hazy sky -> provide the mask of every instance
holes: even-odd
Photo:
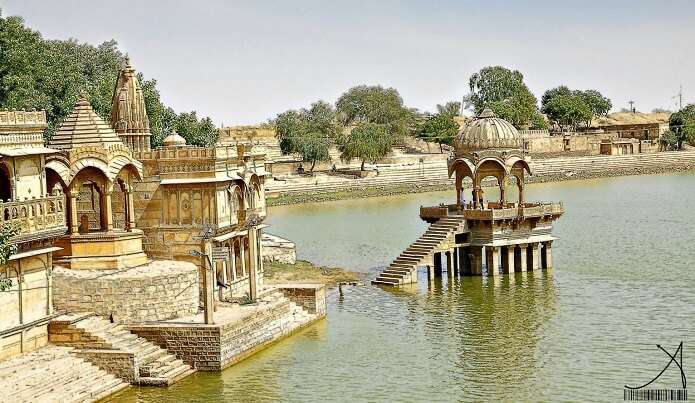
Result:
[[[674,108],[673,97],[682,83],[686,101],[695,102],[695,1],[510,1],[223,1],[148,1],[108,0],[70,1],[0,0],[3,15],[22,15],[29,27],[42,32],[45,38],[73,38],[94,44],[116,38],[122,50],[130,54],[134,67],[148,78],[157,78],[163,101],[178,111],[196,110],[202,115],[208,115],[218,124],[254,124],[268,119],[287,109],[303,107],[319,99],[334,102],[347,88],[362,83],[396,87],[408,106],[433,111],[437,103],[458,99],[466,93],[469,76],[486,65],[501,65],[520,70],[538,99],[546,89],[562,84],[581,89],[596,88],[613,100],[614,109],[625,107],[631,98],[638,110],[649,111],[655,107]]]

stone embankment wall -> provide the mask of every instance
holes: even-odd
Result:
[[[193,314],[198,311],[199,301],[198,269],[194,264],[186,262],[162,261],[154,261],[146,265],[122,271],[92,270],[72,270],[56,267],[53,272],[53,303],[55,309],[70,312],[94,312],[106,318],[113,314],[115,322],[130,323],[158,320],[164,320]]]
[[[453,188],[453,179],[448,178],[446,160],[437,164],[431,164],[425,171],[413,172],[411,167],[403,166],[393,166],[372,178],[354,179],[350,180],[318,181],[303,184],[295,183],[290,186],[276,186],[271,193],[277,198],[268,200],[268,205],[276,205],[326,201],[351,198],[379,196],[443,190]],[[532,158],[530,164],[533,174],[527,177],[527,182],[532,183],[604,177],[660,173],[695,169],[695,151],[663,152],[648,154],[619,155],[609,156],[605,155],[555,158]]]
[[[99,350],[83,350],[75,351],[74,354],[81,357],[105,371],[127,382],[132,383],[136,382],[138,378],[139,370],[134,353],[115,350],[101,349]]]
[[[277,289],[283,293],[283,295],[291,301],[303,307],[304,309],[313,314],[317,314],[322,316],[326,314],[326,303],[325,286],[313,284],[292,284],[290,285],[276,285]]]
[[[130,331],[167,350],[179,359],[201,371],[219,371],[244,359],[274,342],[304,327],[325,316],[325,289],[324,285],[310,286],[298,285],[297,287],[307,290],[303,298],[307,304],[316,306],[316,313],[310,313],[300,308],[292,301],[284,297],[276,298],[273,302],[257,307],[247,307],[253,312],[248,315],[233,313],[236,318],[232,320],[225,320],[224,306],[217,309],[215,320],[216,324],[208,325],[197,323],[181,323],[177,322],[133,325],[129,326]],[[287,290],[295,286],[288,284]],[[307,302],[313,298],[314,302]]]
[[[288,264],[296,264],[296,247],[294,243],[288,240],[271,234],[263,233],[261,241],[262,247],[262,256],[264,261],[276,262]]]

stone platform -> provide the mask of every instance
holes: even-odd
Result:
[[[58,266],[53,269],[53,303],[55,309],[67,312],[91,312],[109,318],[112,314],[115,322],[128,323],[162,320],[194,314],[198,311],[199,299],[198,267],[188,262],[163,260],[124,270],[73,270]]]
[[[55,244],[62,249],[55,253],[55,263],[72,269],[87,270],[100,269],[104,270],[113,269],[122,269],[139,266],[146,263],[148,259],[142,249],[143,232],[137,228],[131,231],[121,231],[86,233],[67,235],[57,240]]]
[[[271,261],[288,264],[296,264],[296,248],[295,243],[281,237],[266,233],[263,233],[261,239],[262,249],[262,253],[264,261]]]
[[[2,390],[1,402],[58,402],[62,403],[83,402],[93,402],[116,393],[128,387],[128,383],[75,355],[73,349],[68,347],[49,346],[0,362],[0,386]]]
[[[240,361],[271,344],[324,317],[326,313],[325,304],[325,285],[301,285],[297,284],[265,289],[257,303],[245,305],[220,303],[213,315],[215,324],[204,324],[202,313],[170,320],[129,326],[130,331],[169,351],[184,362],[202,371],[219,371]]]

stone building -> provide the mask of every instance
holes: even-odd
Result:
[[[241,133],[222,134],[217,147],[200,147],[187,145],[184,138],[174,133],[165,138],[161,147],[151,150],[136,141],[133,155],[143,166],[143,177],[133,187],[133,217],[136,227],[144,232],[143,250],[152,258],[190,261],[202,267],[201,257],[192,255],[193,249],[206,254],[201,237],[209,238],[214,255],[216,299],[230,301],[248,297],[255,301],[263,281],[263,264],[261,256],[261,232],[266,214],[264,185],[265,177],[265,149]],[[111,126],[117,131],[124,120],[144,139],[150,139],[149,124],[140,88],[129,62],[119,75],[118,97],[114,95]],[[114,211],[130,210],[122,204]]]
[[[460,274],[498,276],[501,271],[505,273],[524,272],[528,270],[548,269],[552,267],[552,243],[556,238],[551,235],[552,222],[563,214],[564,209],[561,203],[527,202],[524,195],[525,175],[530,173],[530,166],[522,150],[523,142],[521,135],[510,123],[495,116],[488,108],[475,119],[470,121],[459,133],[455,141],[455,156],[449,163],[449,176],[455,176],[455,202],[432,207],[420,207],[420,218],[431,224],[428,230],[410,246],[383,272],[374,280],[374,284],[395,285],[417,282],[417,268],[426,265],[430,279],[440,274],[445,266],[450,277]],[[499,200],[485,199],[483,184],[488,179],[499,186]],[[507,195],[507,187],[512,183],[518,188],[518,201],[509,201]],[[464,180],[470,181],[472,190],[470,200],[464,196]]]
[[[45,173],[46,157],[58,151],[43,146],[43,132],[47,127],[45,111],[0,111],[0,225],[16,227],[20,232],[9,241],[18,248],[0,274],[0,278],[11,281],[11,287],[5,291],[0,291],[0,360],[25,352],[33,350],[46,344],[48,339],[47,324],[53,316],[52,295],[52,253],[59,248],[53,246],[54,240],[66,232],[64,196],[60,191],[51,192],[52,188],[47,186]]]

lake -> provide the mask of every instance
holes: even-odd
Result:
[[[193,402],[228,401],[437,401],[521,400],[622,401],[624,385],[638,386],[654,378],[670,360],[655,344],[673,354],[681,340],[684,344],[683,362],[686,375],[695,374],[695,289],[695,216],[695,172],[527,185],[526,198],[530,201],[564,201],[566,212],[554,226],[553,271],[518,273],[496,277],[466,277],[450,281],[445,277],[428,284],[422,272],[419,284],[390,289],[371,286],[345,287],[341,296],[335,289],[328,293],[328,318],[220,373],[198,373],[168,388],[134,388],[117,398],[123,401]],[[427,229],[418,216],[419,206],[454,202],[453,191],[449,191],[269,208],[266,231],[296,241],[298,257],[322,265],[335,266],[366,273],[368,280]],[[678,388],[682,377],[674,363],[653,387]]]

